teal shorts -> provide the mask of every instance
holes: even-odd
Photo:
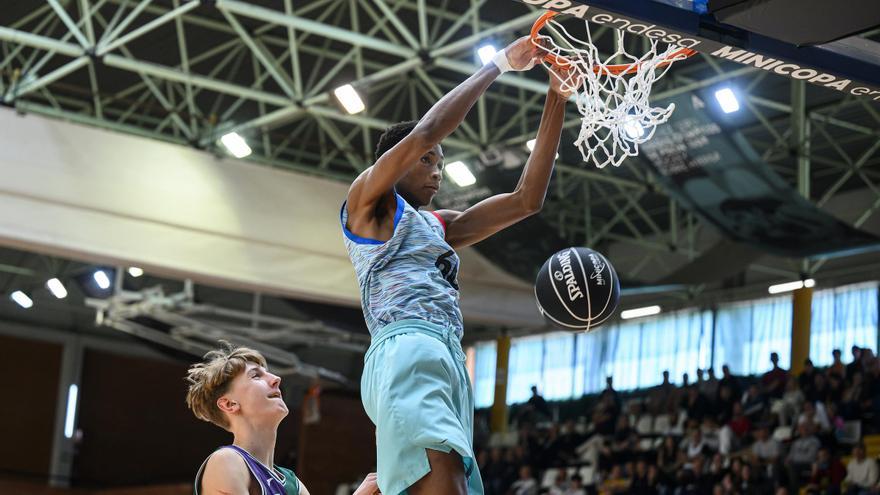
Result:
[[[365,357],[365,364],[361,382],[362,401],[366,412],[376,426],[377,452],[377,480],[381,492],[386,495],[406,494],[408,488],[431,471],[425,448],[448,453],[455,450],[462,458],[467,479],[468,494],[483,495],[483,488],[473,449],[473,394],[460,342],[454,331],[420,320],[402,320],[386,326],[375,335]]]

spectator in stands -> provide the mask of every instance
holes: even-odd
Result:
[[[689,432],[688,439],[685,444],[684,449],[687,459],[691,460],[697,457],[701,457],[709,452],[709,446],[703,437],[703,431],[699,428],[694,428]]]
[[[867,494],[878,482],[878,466],[876,460],[866,457],[865,445],[860,443],[855,445],[852,451],[852,458],[849,462],[846,469],[847,471],[844,481],[847,495],[858,495]]]
[[[549,406],[546,401],[538,392],[537,386],[533,385],[531,388],[532,397],[527,401],[527,405],[531,406],[534,411],[540,415],[543,415],[548,420],[552,415]]]
[[[744,413],[741,403],[733,403],[733,413],[732,417],[728,423],[728,425],[738,441],[737,445],[742,443],[751,430],[751,422]]]
[[[715,402],[716,417],[719,424],[727,424],[733,416],[734,412],[734,405],[739,403],[734,396],[732,391],[729,386],[726,384],[719,387],[719,391],[716,403]]]
[[[862,371],[855,371],[852,376],[850,384],[842,394],[841,407],[841,413],[844,418],[849,419],[858,419],[862,414],[863,406],[868,398],[868,394],[863,379],[864,375]]]
[[[828,390],[826,402],[832,402],[838,404],[842,402],[843,393],[845,389],[845,378],[842,378],[836,374],[830,374],[828,377]]]
[[[840,492],[840,486],[846,474],[846,470],[839,459],[832,457],[831,452],[828,447],[821,447],[818,452],[817,460],[813,465],[809,484],[806,489],[829,495],[838,495]]]
[[[619,409],[615,407],[613,400],[609,395],[604,395],[594,409],[592,415],[592,421],[594,425],[595,432],[600,435],[610,435],[614,433],[615,424],[615,420],[619,413]]]
[[[608,395],[613,402],[615,407],[618,411],[621,409],[622,403],[618,393],[613,386],[613,376],[606,376],[606,388],[602,392],[599,399],[605,399]]]
[[[738,379],[732,375],[728,365],[724,364],[722,367],[722,377],[719,381],[719,394],[722,387],[728,387],[730,390],[733,397],[737,400],[741,395],[741,390]]]
[[[673,395],[675,388],[669,381],[669,373],[666,369],[663,373],[663,380],[661,384],[653,388],[649,395],[649,409],[652,415],[657,415],[665,412],[668,408],[669,402]]]
[[[814,384],[812,389],[807,393],[805,393],[805,399],[809,402],[825,402],[828,398],[830,393],[827,376],[823,373],[816,373],[814,376]]]
[[[564,495],[586,495],[586,492],[583,486],[583,481],[580,475],[576,474],[572,476],[568,487],[564,493]]]
[[[801,374],[797,377],[798,385],[801,391],[805,396],[811,393],[814,386],[816,371],[811,360],[807,358],[804,362],[804,366]]]
[[[562,471],[558,471],[556,475],[555,479],[550,487],[547,488],[546,493],[548,495],[564,495],[566,490],[566,484],[565,473]]]
[[[798,425],[804,423],[808,423],[813,426],[813,430],[824,433],[830,431],[830,424],[824,406],[821,402],[815,402],[806,401],[804,403],[802,412],[798,418]]]
[[[635,471],[632,477],[632,481],[628,493],[632,495],[650,495],[655,493],[655,489],[651,485],[651,481],[649,477],[648,466],[647,462],[643,459],[639,459],[635,465]]]
[[[854,344],[851,349],[851,353],[853,358],[852,362],[846,366],[846,376],[848,380],[851,380],[853,375],[856,371],[862,371],[861,364],[861,348]]]
[[[804,401],[804,396],[799,387],[799,381],[792,377],[790,377],[787,383],[785,393],[780,401],[774,403],[772,412],[777,413],[780,425],[790,425],[797,417],[797,413],[801,408]]]
[[[761,392],[757,385],[752,383],[742,397],[741,402],[745,413],[750,419],[757,420],[762,416],[766,403],[766,398]]]
[[[698,422],[702,422],[705,416],[711,413],[710,409],[711,405],[709,401],[699,391],[697,387],[691,387],[685,400],[681,405],[681,408],[687,411],[688,418],[696,420]]]
[[[714,373],[714,369],[710,367],[707,370],[707,378],[703,382],[700,388],[700,393],[706,398],[711,400],[717,397],[718,393],[719,383]]]
[[[846,379],[846,367],[841,359],[841,351],[838,349],[834,349],[832,352],[833,361],[826,372],[830,375],[837,375],[842,379]]]
[[[524,465],[519,468],[519,478],[512,484],[508,493],[511,495],[537,495],[539,486],[532,473],[531,467],[528,465]]]
[[[755,436],[755,440],[751,447],[751,451],[756,461],[764,465],[774,465],[780,457],[781,453],[781,446],[779,442],[770,436],[770,432],[769,428],[766,424],[762,424],[756,429]]]
[[[666,436],[657,453],[657,457],[656,462],[660,469],[668,476],[675,472],[680,467],[680,460],[678,444],[673,436]]]
[[[481,474],[483,478],[485,490],[487,495],[502,495],[506,493],[509,482],[510,475],[515,468],[503,459],[503,452],[501,448],[495,447],[490,450],[489,457],[485,467],[481,468]]]
[[[801,482],[812,469],[812,465],[818,459],[818,451],[821,445],[819,440],[813,434],[813,428],[811,423],[808,422],[798,423],[798,438],[792,442],[789,453],[786,460],[786,466],[788,474],[790,488],[793,493],[797,493],[797,488],[800,486]]]
[[[782,396],[788,375],[786,371],[778,366],[779,358],[777,352],[772,352],[770,358],[772,365],[772,369],[762,375],[761,382],[764,394],[770,397],[778,398]]]
[[[631,483],[630,479],[626,477],[620,465],[614,465],[610,471],[609,475],[604,479],[599,488],[599,495],[610,495],[622,493],[628,493],[629,488]]]

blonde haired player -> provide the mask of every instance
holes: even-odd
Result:
[[[233,441],[231,445],[220,447],[205,460],[197,474],[194,487],[196,495],[309,495],[308,491],[292,471],[274,464],[274,453],[278,426],[289,412],[283,400],[280,387],[281,378],[268,371],[265,358],[257,351],[223,342],[223,347],[205,354],[203,362],[190,366],[186,378],[190,385],[186,397],[186,402],[197,418],[210,422],[232,433]],[[371,473],[357,489],[354,495],[372,495],[378,492],[375,473]]]

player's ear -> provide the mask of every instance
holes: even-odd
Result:
[[[241,408],[237,401],[234,400],[229,397],[225,395],[217,399],[217,405],[220,410],[227,413],[233,413],[237,412]]]

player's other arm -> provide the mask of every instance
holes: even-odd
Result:
[[[569,95],[568,91],[563,89],[556,75],[550,74],[551,87],[547,95],[534,149],[530,154],[517,185],[512,192],[495,195],[474,205],[463,212],[441,210],[437,212],[443,219],[446,225],[446,241],[456,248],[474,244],[540,211],[547,191],[559,143],[565,112],[565,105]],[[567,73],[558,69],[554,69],[562,78],[567,77]]]
[[[384,196],[390,193],[394,185],[407,173],[408,169],[433,147],[456,129],[464,119],[472,106],[501,72],[495,64],[487,64],[443,97],[423,116],[410,134],[381,156],[375,164],[360,174],[349,190],[347,201],[349,217],[371,217],[376,206]],[[538,56],[538,49],[533,45],[528,37],[523,37],[513,43],[505,49],[508,61],[514,69],[524,68]]]
[[[203,487],[199,494],[206,495],[249,495],[250,472],[241,456],[230,449],[221,449],[210,456],[205,468],[201,483]]]

